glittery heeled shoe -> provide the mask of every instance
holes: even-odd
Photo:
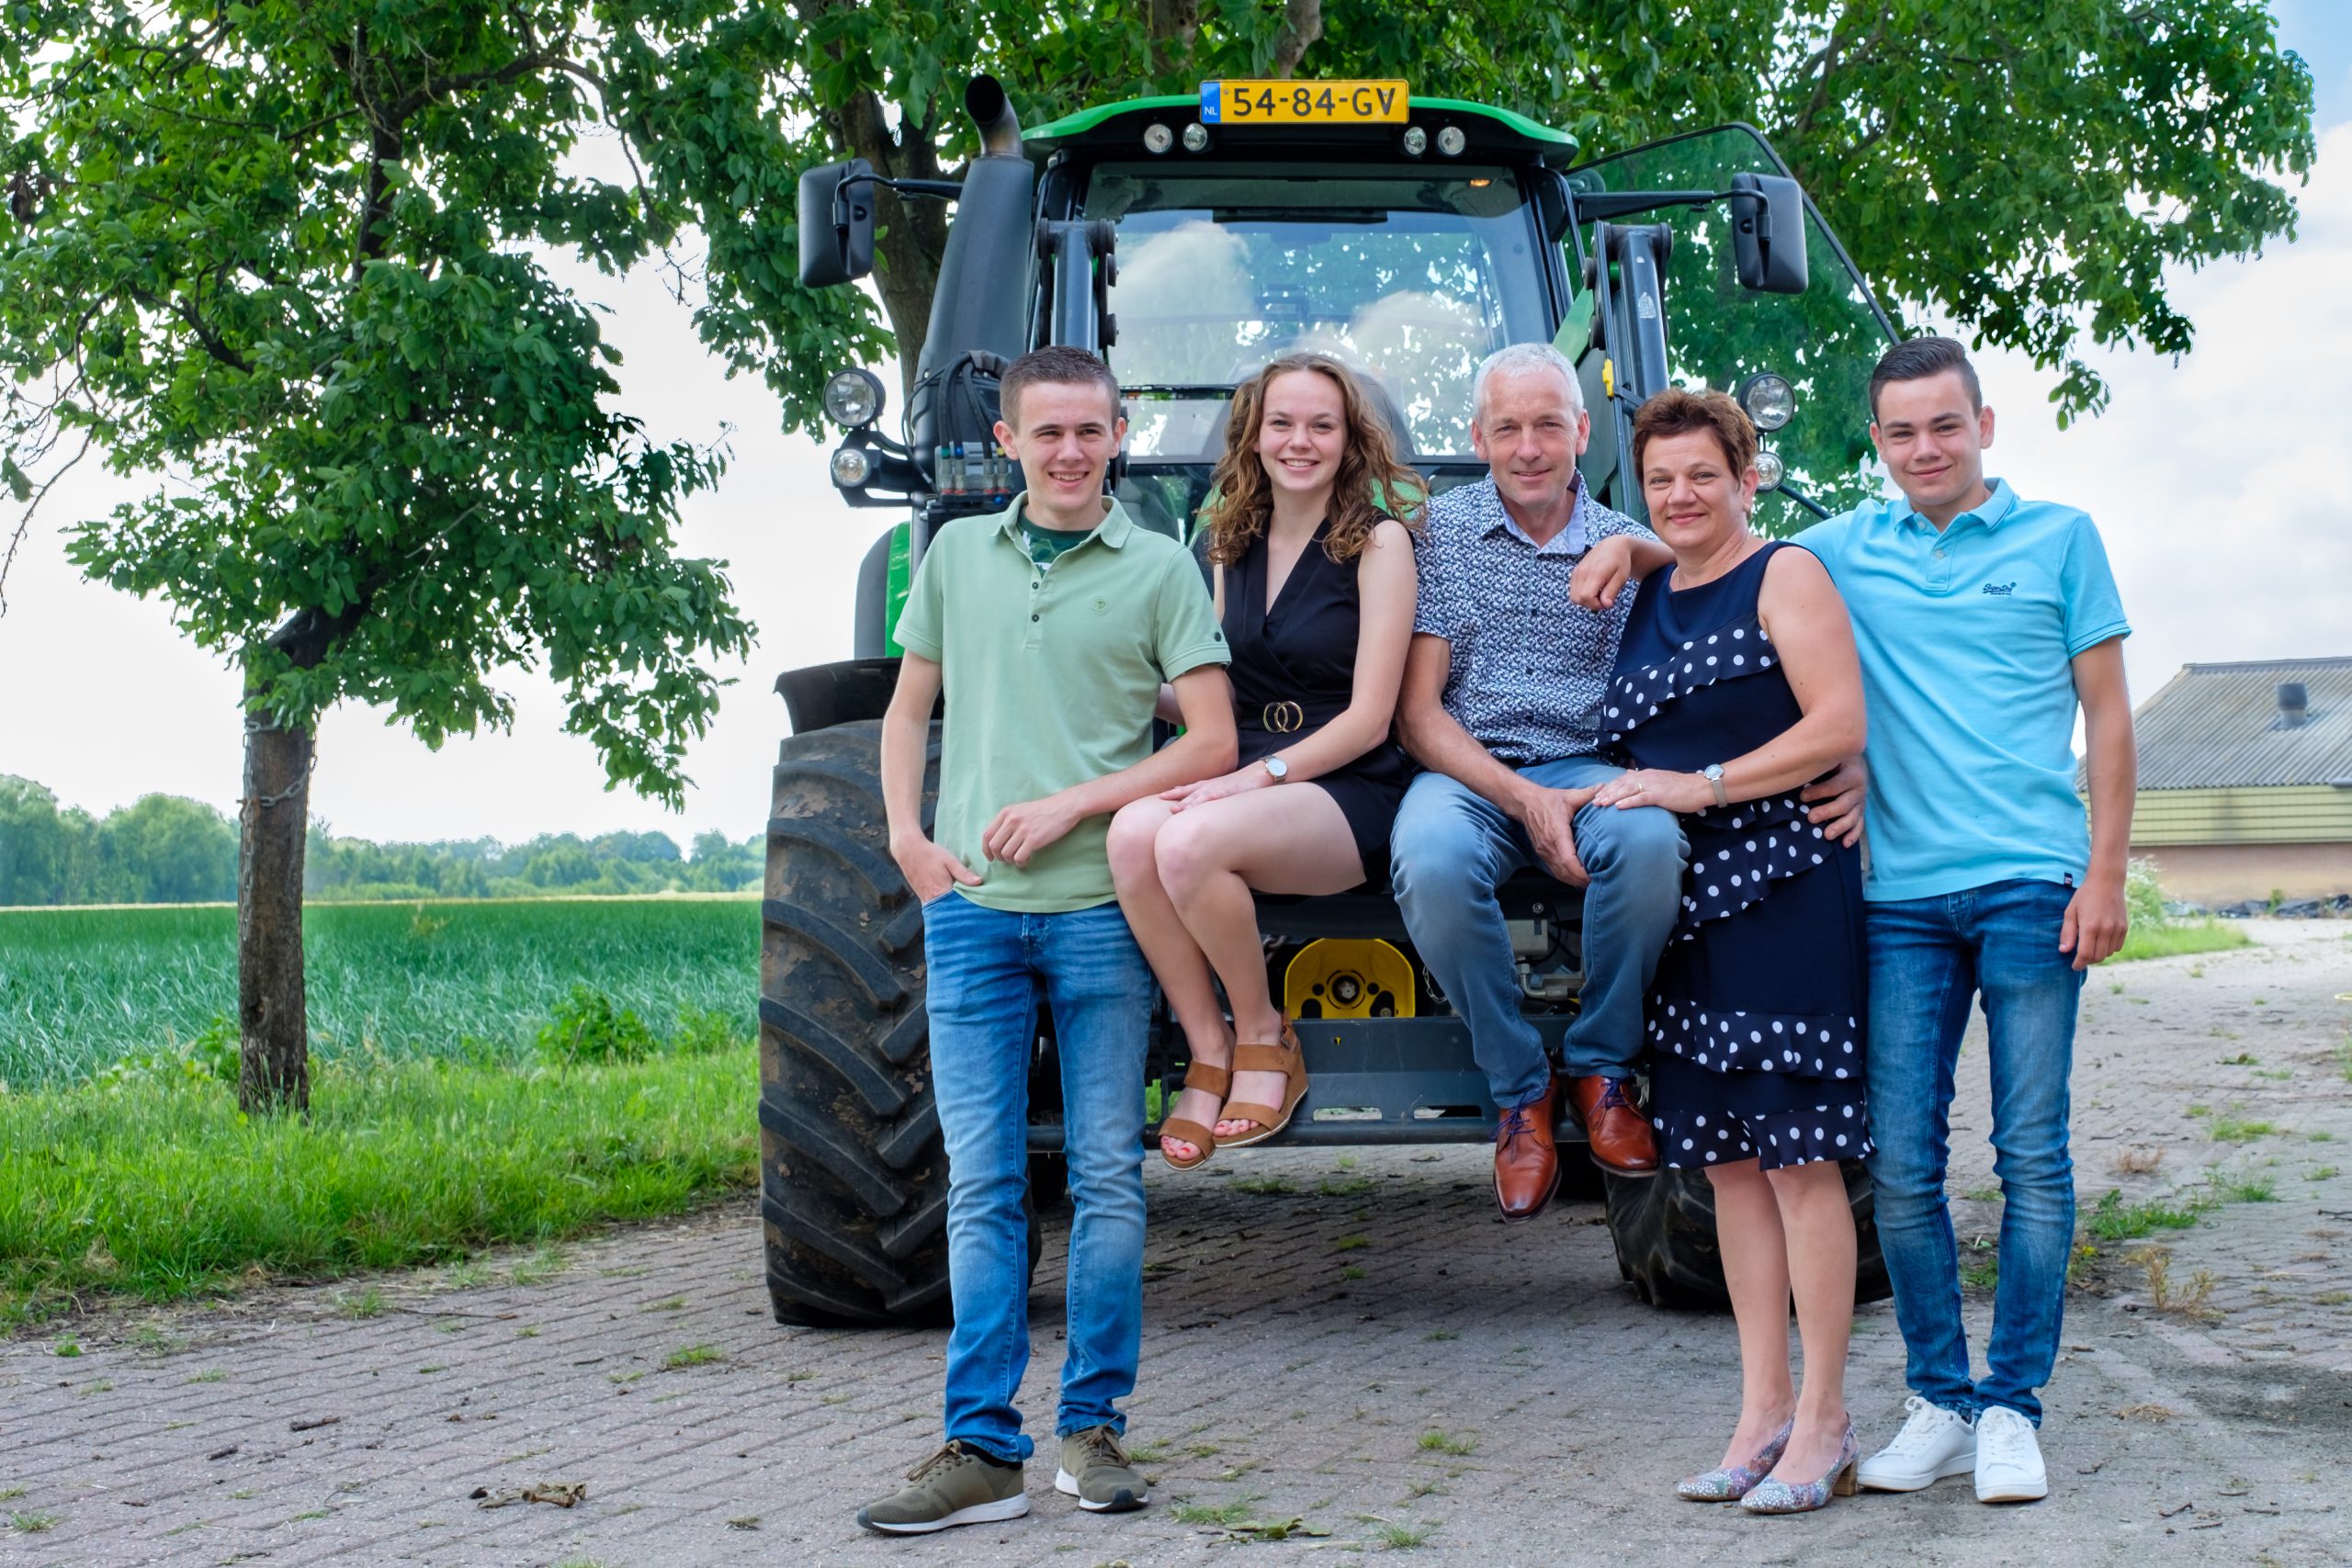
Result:
[[[1850,1418],[1838,1451],[1827,1473],[1816,1481],[1794,1483],[1767,1477],[1741,1499],[1742,1509],[1753,1514],[1794,1514],[1825,1508],[1832,1495],[1851,1496],[1857,1490],[1855,1471],[1860,1453]]]
[[[1676,1495],[1686,1501],[1714,1503],[1738,1500],[1757,1486],[1778,1461],[1792,1434],[1793,1416],[1777,1430],[1744,1465],[1722,1468],[1684,1479],[1676,1487]]]

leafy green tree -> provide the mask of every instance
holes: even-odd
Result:
[[[87,899],[82,893],[95,862],[96,826],[85,812],[61,808],[53,793],[32,780],[0,774],[0,905],[51,905]]]
[[[717,892],[735,891],[758,886],[763,874],[763,839],[755,836],[740,842],[731,841],[722,833],[715,829],[697,834],[694,841],[688,885],[696,890]]]
[[[1481,0],[1437,8],[1397,0],[1115,0],[1056,11],[1012,0],[809,0],[776,16],[798,66],[775,83],[782,104],[807,128],[781,149],[801,164],[859,155],[892,177],[937,178],[976,150],[956,96],[968,71],[996,73],[1028,125],[1094,103],[1148,93],[1188,92],[1204,78],[1262,75],[1401,76],[1419,93],[1493,101],[1574,132],[1595,157],[1724,120],[1752,121],[1774,141],[1870,277],[1894,299],[1950,316],[1985,345],[2024,351],[2052,375],[2062,418],[2103,407],[2108,389],[2083,356],[2087,344],[2139,344],[2169,355],[2189,348],[2193,327],[2171,301],[2165,270],[2251,252],[2293,229],[2294,203],[2280,179],[2304,175],[2313,155],[2312,77],[2255,0]],[[879,319],[863,293],[839,290],[777,327],[742,279],[719,283],[731,342],[781,329],[809,375],[863,358],[884,321],[911,376],[946,230],[939,204],[877,192]],[[814,427],[805,383],[774,376],[796,423]]]
[[[567,728],[594,741],[613,781],[676,802],[684,745],[708,726],[718,698],[710,665],[750,646],[719,565],[676,551],[678,504],[720,474],[717,450],[656,443],[610,402],[616,387],[592,309],[549,277],[541,257],[560,251],[613,270],[654,254],[703,199],[737,201],[710,251],[733,265],[755,226],[740,206],[782,210],[791,171],[739,168],[732,128],[769,116],[774,20],[703,4],[475,6],[450,0],[0,0],[0,477],[24,499],[92,447],[118,472],[170,476],[145,498],[70,526],[69,555],[94,578],[164,600],[198,643],[238,660],[246,681],[240,941],[241,1100],[250,1108],[308,1103],[300,908],[315,717],[346,697],[379,705],[430,743],[512,718],[492,671],[543,663],[570,698]],[[599,180],[566,160],[599,124],[627,124],[623,151],[661,146],[654,176]]]
[[[127,903],[179,903],[232,899],[237,890],[237,832],[215,807],[186,797],[157,794],[141,797],[132,805],[111,813],[98,826],[99,849],[117,898]]]

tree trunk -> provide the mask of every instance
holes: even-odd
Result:
[[[890,326],[902,376],[902,394],[911,398],[948,230],[945,203],[931,197],[905,197],[878,186],[873,190],[882,263],[874,283]],[[937,179],[943,177],[930,118],[893,128],[881,98],[864,91],[832,116],[838,140],[852,156],[865,158],[879,172],[891,178]]]
[[[240,1104],[248,1114],[309,1108],[309,1088],[302,924],[303,879],[308,822],[308,791],[315,739],[310,726],[285,728],[266,711],[259,681],[249,673],[246,698],[244,778],[240,817],[239,920]],[[308,607],[292,615],[266,641],[296,669],[314,669],[366,614],[369,593],[365,592],[333,615]]]
[[[249,1114],[309,1110],[309,1086],[302,927],[302,896],[309,779],[313,754],[313,734],[307,728],[284,728],[266,714],[247,714],[243,800],[241,804],[238,941],[241,1108]]]

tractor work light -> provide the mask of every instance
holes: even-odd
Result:
[[[1147,151],[1156,155],[1165,154],[1170,151],[1174,144],[1175,137],[1170,127],[1161,123],[1152,123],[1147,127],[1143,133],[1143,143]]]
[[[1401,143],[1403,151],[1409,156],[1419,157],[1426,152],[1429,142],[1429,136],[1426,130],[1417,125],[1407,129],[1402,135]]]
[[[1441,154],[1449,157],[1457,157],[1465,150],[1466,139],[1464,132],[1457,126],[1445,126],[1437,133],[1436,145]]]
[[[871,371],[854,367],[836,372],[825,384],[821,400],[828,416],[846,429],[859,429],[873,423],[883,412],[887,397],[882,383]]]
[[[1758,473],[1759,491],[1773,491],[1779,488],[1784,476],[1784,463],[1777,452],[1769,448],[1759,448],[1754,460],[1754,466]]]
[[[1768,433],[1779,430],[1789,423],[1797,409],[1792,387],[1783,376],[1767,371],[1751,376],[1740,383],[1735,397],[1758,431]]]
[[[1209,132],[1202,123],[1195,121],[1187,125],[1182,133],[1182,144],[1189,152],[1198,153],[1205,151],[1209,144]]]
[[[830,470],[832,482],[841,490],[854,490],[862,487],[872,476],[875,469],[874,458],[866,448],[860,446],[844,446],[834,450],[830,458]]]

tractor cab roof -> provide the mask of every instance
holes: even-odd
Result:
[[[1473,102],[1413,95],[1405,122],[1235,124],[1230,120],[1204,128],[1210,137],[1204,151],[1244,149],[1292,152],[1313,150],[1401,152],[1405,131],[1419,127],[1430,145],[1425,155],[1431,164],[1453,161],[1439,154],[1434,144],[1446,129],[1459,130],[1464,140],[1458,157],[1493,162],[1537,161],[1564,171],[1577,162],[1577,143],[1571,135],[1510,110]],[[1178,133],[1203,120],[1203,96],[1194,93],[1131,99],[1081,110],[1022,133],[1025,152],[1041,162],[1061,152],[1128,154],[1146,147],[1145,134],[1155,124]],[[1191,149],[1181,141],[1167,155],[1182,160]]]

